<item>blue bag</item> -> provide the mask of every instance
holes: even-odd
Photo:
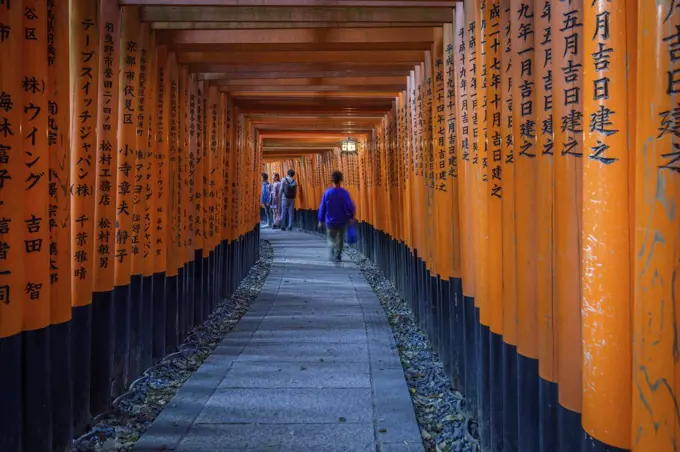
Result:
[[[349,244],[353,244],[357,242],[358,238],[356,223],[354,223],[349,226],[347,230],[347,237],[346,242]]]

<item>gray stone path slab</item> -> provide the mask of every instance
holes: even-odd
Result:
[[[423,451],[421,438],[392,333],[380,303],[357,267],[350,260],[338,265],[328,261],[325,241],[306,234],[263,229],[262,234],[274,247],[274,259],[269,276],[258,298],[238,324],[179,391],[135,446],[134,451],[296,451],[360,452],[377,451]]]

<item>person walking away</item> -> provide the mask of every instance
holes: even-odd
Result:
[[[282,210],[281,219],[282,217],[281,230],[284,231],[288,230],[292,232],[293,226],[293,219],[297,189],[298,187],[294,178],[296,172],[292,169],[287,170],[287,177],[284,178],[281,189],[282,193]]]
[[[271,203],[273,219],[273,224],[272,228],[277,230],[280,226],[281,220],[281,199],[282,195],[281,190],[281,181],[279,173],[273,173],[273,181],[271,189]]]
[[[340,263],[344,244],[344,239],[347,226],[354,222],[355,211],[355,207],[348,191],[342,188],[343,174],[339,171],[335,171],[332,175],[332,179],[334,186],[326,190],[322,198],[318,213],[319,228],[326,226],[328,241],[330,252],[330,259]]]
[[[262,173],[262,179],[263,181],[261,193],[261,205],[264,210],[268,227],[273,225],[270,205],[271,203],[271,189],[267,173]]]

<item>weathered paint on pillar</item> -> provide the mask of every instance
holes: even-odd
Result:
[[[629,284],[625,283],[631,276],[629,245],[630,236],[628,136],[626,54],[626,2],[610,3],[598,1],[584,6],[584,55],[588,55],[583,64],[584,84],[584,130],[582,264],[581,274],[583,291],[581,308],[583,343],[583,427],[588,434],[602,443],[622,448],[629,448],[631,439],[631,296]]]
[[[634,452],[652,451],[665,452],[677,450],[680,445],[677,394],[680,382],[680,368],[678,362],[678,348],[675,327],[680,319],[675,308],[675,298],[680,291],[677,271],[680,260],[680,156],[678,140],[680,136],[680,32],[680,10],[674,2],[666,1],[648,5],[645,1],[640,4],[637,41],[640,46],[637,56],[639,66],[637,77],[642,83],[637,84],[637,122],[635,150],[636,176],[633,196],[635,201],[634,264],[631,277],[635,285],[633,318],[632,441],[631,447]]]

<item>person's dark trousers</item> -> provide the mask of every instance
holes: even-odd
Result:
[[[328,226],[327,229],[327,233],[328,243],[330,251],[330,258],[337,261],[340,261],[342,257],[342,253],[344,245],[345,232],[346,226]]]

